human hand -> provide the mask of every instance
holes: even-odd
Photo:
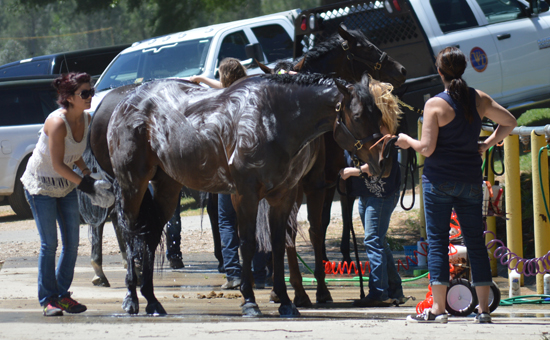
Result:
[[[360,174],[360,173],[359,169],[351,167],[349,167],[341,169],[339,173],[341,178],[344,180],[345,180],[352,176],[359,176]]]
[[[200,79],[199,76],[191,76],[189,79],[189,81],[194,83],[198,84],[200,83]]]
[[[394,144],[402,149],[406,149],[410,148],[410,144],[409,141],[411,137],[406,134],[402,133],[400,133],[396,142]]]
[[[479,142],[478,145],[478,151],[480,155],[482,155],[489,149],[489,145],[484,142]]]
[[[115,196],[111,190],[111,183],[106,180],[97,180],[93,178],[89,175],[85,175],[80,183],[77,188],[86,194],[90,199],[92,204],[103,208],[107,208],[113,205],[115,200]]]

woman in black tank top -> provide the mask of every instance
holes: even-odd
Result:
[[[440,51],[436,59],[436,65],[446,91],[427,101],[425,105],[421,139],[417,140],[405,134],[400,134],[396,145],[404,149],[411,147],[426,158],[423,179],[424,206],[429,247],[428,261],[433,297],[433,307],[416,316],[410,315],[406,319],[413,322],[447,322],[445,311],[446,291],[449,284],[449,261],[448,252],[450,220],[452,210],[456,210],[466,242],[471,265],[472,279],[479,301],[479,313],[473,320],[477,323],[490,323],[492,318],[489,314],[488,300],[492,279],[489,260],[483,238],[481,156],[486,150],[509,135],[517,124],[515,119],[510,113],[482,91],[468,88],[462,76],[467,65],[465,56],[458,48],[448,47]],[[487,117],[500,125],[485,141],[477,143],[483,117]]]

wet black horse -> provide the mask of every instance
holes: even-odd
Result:
[[[303,58],[286,66],[300,72],[314,72],[334,75],[348,81],[360,81],[362,75],[367,72],[377,79],[399,87],[405,80],[406,71],[403,66],[375,46],[359,31],[349,31],[342,25],[334,36],[317,45],[305,54]],[[324,198],[325,206],[330,207],[334,193],[334,185],[339,169],[345,165],[342,149],[336,144],[331,134],[326,134],[315,169],[304,180],[308,206],[308,218],[310,222],[310,235],[315,249],[324,249],[324,236],[328,221],[324,220],[321,227],[321,212]],[[108,122],[115,107],[129,92],[135,89],[136,85],[129,85],[115,89],[106,96],[94,115],[95,129],[90,135],[90,142],[94,145],[102,145],[106,143],[105,139]],[[295,249],[289,249],[290,282],[295,290],[295,303],[299,306],[310,306],[311,302],[303,286],[296,256]],[[108,282],[101,269],[102,258],[101,249],[101,238],[103,226],[100,222],[92,227],[92,262],[96,275],[93,281],[104,286]],[[324,281],[323,257],[316,252],[316,276],[318,283],[317,302],[328,302],[332,300]],[[106,170],[111,173],[108,154],[96,155],[100,164],[106,164]],[[210,223],[217,224],[217,219],[213,218]],[[344,196],[341,204],[346,204]]]
[[[142,266],[141,293],[147,300],[146,313],[151,314],[165,314],[165,310],[154,295],[153,282],[154,255],[165,224],[173,213],[182,185],[201,191],[233,194],[233,202],[237,216],[243,263],[241,292],[244,298],[242,309],[244,315],[255,316],[261,315],[252,290],[251,260],[256,248],[256,219],[259,201],[265,197],[270,206],[269,217],[271,243],[273,254],[274,290],[281,302],[279,313],[284,316],[300,315],[298,311],[289,299],[284,280],[284,261],[286,228],[291,211],[297,200],[298,184],[315,163],[321,143],[318,137],[334,128],[338,136],[346,130],[357,139],[366,139],[364,147],[356,151],[357,156],[369,165],[374,174],[382,175],[381,169],[391,169],[391,160],[381,160],[382,148],[381,143],[371,148],[379,135],[379,123],[382,117],[370,94],[366,75],[360,83],[348,84],[320,75],[268,75],[244,79],[225,89],[206,89],[181,80],[158,80],[140,86],[117,106],[109,122],[107,130],[108,151],[92,144],[94,154],[110,155],[110,168],[115,178],[116,207],[119,222],[125,234],[128,256],[128,269],[126,280],[128,290],[122,308],[131,314],[139,313],[139,303],[136,291],[137,278],[135,264],[139,262]],[[155,196],[151,196],[147,188],[149,181],[153,185]]]
[[[375,79],[392,84],[396,88],[400,87],[406,80],[406,71],[403,66],[374,45],[359,31],[348,31],[343,25],[338,28],[338,34],[317,45],[312,49],[300,60],[293,62],[280,62],[272,69],[260,64],[265,73],[272,74],[282,70],[302,73],[315,72],[334,75],[351,82],[360,80],[363,74],[368,73]],[[326,230],[330,221],[330,209],[335,193],[339,170],[347,166],[342,148],[336,142],[332,133],[325,133],[321,138],[322,144],[317,157],[317,164],[304,177],[301,187],[306,195],[310,238],[315,254],[315,268],[314,272],[317,283],[316,302],[321,303],[332,302],[332,297],[325,283],[325,269],[323,260],[327,260],[325,249],[325,240]],[[312,304],[303,286],[295,248],[290,246],[287,250],[290,275],[290,282],[295,290],[295,296],[294,303],[300,307],[306,307]],[[349,235],[349,229],[352,225],[352,215],[353,199],[343,195],[340,199],[344,229],[343,235]],[[348,245],[348,249],[342,248],[345,259],[349,258],[349,237],[341,242]]]

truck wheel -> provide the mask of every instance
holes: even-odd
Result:
[[[451,280],[447,293],[446,300],[446,308],[449,314],[456,316],[467,316],[473,312],[478,303],[477,298],[468,280],[461,278]]]
[[[495,311],[499,305],[501,300],[501,294],[500,290],[494,281],[490,286],[489,301],[489,309],[491,313]],[[475,309],[475,313],[477,314],[479,305],[477,305]],[[474,287],[473,291],[477,299],[477,295]]]
[[[16,179],[14,187],[14,192],[9,196],[8,200],[11,207],[18,217],[22,219],[29,219],[33,217],[32,212],[24,194],[24,189],[20,179],[24,172],[28,161],[28,158],[22,162],[17,172]]]

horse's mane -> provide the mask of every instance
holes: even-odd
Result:
[[[373,79],[369,74],[368,79],[368,84],[370,91],[370,93],[374,99],[376,105],[382,114],[382,125],[388,128],[391,134],[396,134],[400,115],[403,114],[398,103],[398,98],[391,93],[393,89],[393,85]],[[356,92],[360,87],[360,91],[366,91],[365,82],[363,78],[360,86],[356,86]],[[366,96],[361,95],[362,100],[365,100]]]
[[[335,78],[322,74],[316,73],[299,73],[295,74],[273,74],[275,75],[268,74],[260,75],[260,77],[269,79],[274,82],[282,84],[311,85],[316,85],[331,86],[335,85]],[[344,85],[348,85],[349,83],[342,79],[336,78],[340,82]]]

